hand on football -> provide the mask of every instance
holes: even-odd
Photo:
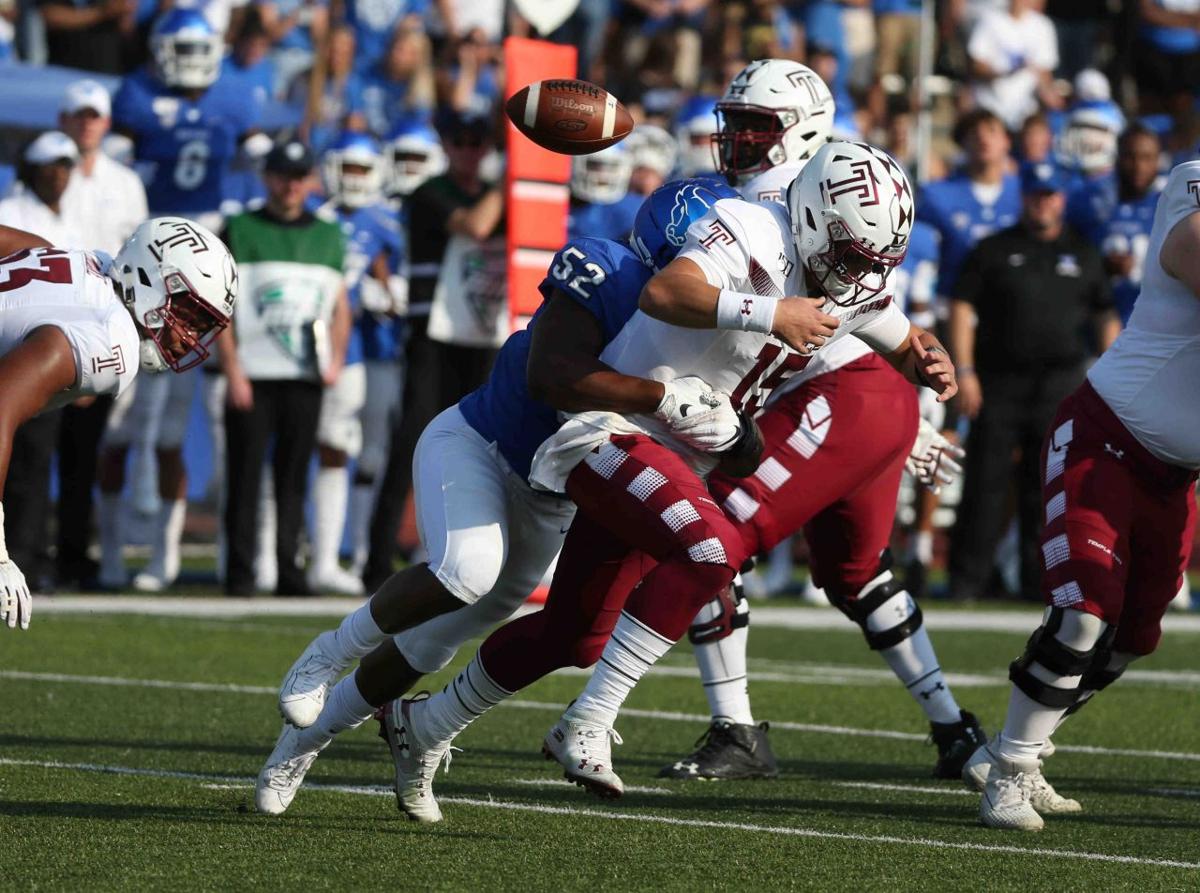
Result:
[[[776,307],[772,333],[802,355],[810,355],[832,337],[839,324],[839,320],[821,310],[824,303],[824,298],[794,297],[779,301]]]
[[[959,391],[954,366],[947,353],[938,346],[927,350],[917,335],[911,335],[910,342],[914,356],[914,363],[918,376],[924,380],[931,389],[938,393],[938,402],[946,402]]]
[[[728,448],[736,441],[741,431],[741,423],[727,396],[712,390],[701,378],[690,376],[664,382],[664,395],[654,415],[666,423],[677,437],[695,449],[705,452],[718,452]]]
[[[949,440],[925,419],[920,419],[918,433],[905,464],[905,469],[934,494],[940,493],[942,486],[952,483],[962,472],[961,462],[966,452],[959,446]]]
[[[29,629],[32,604],[32,598],[23,573],[12,560],[0,561],[0,622],[6,622],[10,629],[16,628],[19,622],[21,630]]]

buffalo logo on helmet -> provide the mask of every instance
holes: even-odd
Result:
[[[700,194],[700,187],[696,185],[686,185],[679,189],[676,193],[668,224],[664,227],[664,234],[672,245],[681,246],[685,243],[688,226],[691,221],[698,219],[713,205]],[[704,211],[696,211],[696,204]]]

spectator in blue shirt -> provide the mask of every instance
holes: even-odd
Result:
[[[259,106],[275,95],[275,68],[270,55],[271,46],[270,39],[257,7],[251,7],[242,18],[232,50],[223,60],[221,74],[253,96]]]
[[[322,45],[328,32],[329,22],[328,0],[268,0],[257,5],[267,32],[273,45],[272,56],[276,70],[275,93],[282,94],[296,74],[309,68],[313,63],[315,48]]]
[[[1133,54],[1135,78],[1138,86],[1140,111],[1144,114],[1165,111],[1176,115],[1191,103],[1193,90],[1200,79],[1200,0],[1139,0],[1138,12],[1139,18],[1138,40]]]
[[[430,0],[344,0],[345,21],[352,27],[356,40],[355,69],[360,72],[370,71],[383,61],[396,30],[401,27],[409,28],[420,27],[430,7]]]
[[[385,136],[400,119],[410,117],[416,112],[430,113],[434,102],[434,83],[429,39],[420,27],[401,26],[395,33],[383,60],[377,68],[349,86],[347,93],[351,129],[366,130],[379,137]]]

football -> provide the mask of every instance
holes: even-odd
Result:
[[[598,152],[624,139],[633,130],[634,120],[617,98],[602,88],[583,80],[567,79],[550,79],[529,84],[509,98],[505,107],[508,117],[521,133],[540,146],[560,154],[580,155]]]

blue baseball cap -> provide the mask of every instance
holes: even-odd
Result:
[[[1067,178],[1061,169],[1055,164],[1048,162],[1036,162],[1023,164],[1020,171],[1020,180],[1021,190],[1023,194],[1038,192],[1065,192],[1067,188]]]

